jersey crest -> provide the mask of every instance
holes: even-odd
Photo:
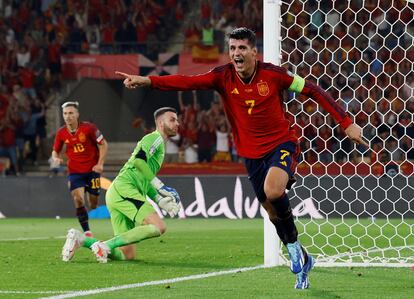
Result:
[[[257,85],[259,95],[263,96],[267,96],[269,93],[269,88],[267,82],[260,81]]]

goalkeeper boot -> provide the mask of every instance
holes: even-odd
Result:
[[[77,249],[82,246],[85,238],[83,234],[79,231],[73,228],[69,230],[67,234],[65,243],[62,250],[62,261],[66,262],[70,261],[73,257],[76,250]]]
[[[308,275],[315,263],[315,261],[313,257],[309,254],[307,256],[307,261],[303,267],[302,271],[301,272],[297,274],[297,277],[295,285],[295,289],[305,289],[309,288],[310,284],[309,283],[309,279]]]
[[[286,245],[288,253],[290,258],[291,264],[290,268],[293,273],[297,274],[302,271],[302,270],[304,263],[304,254],[301,246],[299,242],[300,241],[297,241],[293,243],[289,243]]]
[[[90,248],[95,255],[98,262],[103,263],[107,263],[108,257],[108,256],[111,252],[110,248],[105,243],[101,241],[96,241],[98,242],[93,243]]]

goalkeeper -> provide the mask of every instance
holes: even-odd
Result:
[[[166,230],[166,225],[146,198],[147,195],[172,217],[176,216],[180,209],[180,198],[175,189],[166,186],[155,176],[161,167],[164,157],[166,139],[177,134],[179,126],[176,109],[168,107],[164,107],[155,111],[154,115],[156,127],[155,131],[144,136],[138,143],[131,156],[112,183],[106,194],[106,203],[108,208],[115,237],[103,242],[93,238],[87,238],[80,232],[74,229],[70,229],[62,252],[63,261],[69,261],[73,256],[76,249],[80,247],[90,248],[99,262],[106,263],[109,258],[115,260],[130,260],[135,258],[135,243],[151,238],[161,236]]]

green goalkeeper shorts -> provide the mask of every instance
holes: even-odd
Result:
[[[151,204],[147,200],[143,201],[141,200],[122,197],[116,190],[112,184],[106,193],[106,204],[109,211],[112,225],[114,233],[114,235],[118,235],[132,229],[137,225],[141,225],[146,218],[151,214],[155,212],[155,210]]]

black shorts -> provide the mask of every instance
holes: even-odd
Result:
[[[77,173],[69,174],[68,178],[69,182],[69,187],[70,191],[71,191],[77,188],[84,187],[86,192],[87,192],[93,195],[99,195],[100,193],[100,174],[95,172],[90,172],[88,173]]]
[[[245,159],[245,165],[251,182],[259,202],[263,202],[267,199],[264,190],[264,184],[266,176],[270,167],[277,167],[282,169],[288,173],[290,179],[287,186],[288,190],[296,180],[295,180],[294,176],[300,152],[299,146],[293,142],[287,142],[279,145],[272,151],[262,158],[256,159]]]

